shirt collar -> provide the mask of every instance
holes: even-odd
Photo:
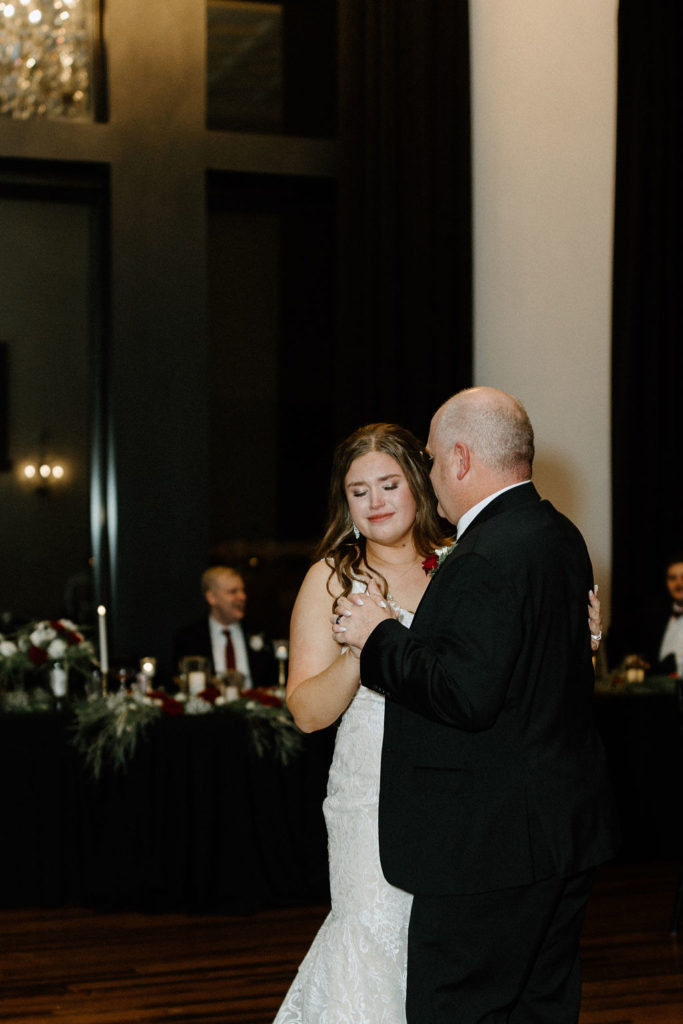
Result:
[[[459,539],[464,532],[482,510],[491,502],[500,495],[509,490],[531,483],[531,480],[524,480],[505,487],[489,495],[466,511],[460,518],[456,526],[456,535]]]

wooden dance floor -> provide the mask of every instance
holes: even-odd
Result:
[[[171,1021],[186,1024],[270,1024],[300,960],[326,912],[325,906],[264,912],[246,917],[116,914],[99,914],[77,909],[0,911],[0,1021],[6,1024],[129,1024]],[[580,1024],[680,1024],[683,1020],[683,933],[679,942],[669,937],[669,922],[679,865],[666,864],[614,865],[601,869],[591,901],[584,935],[584,998]]]

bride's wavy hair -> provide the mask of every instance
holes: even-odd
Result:
[[[316,552],[316,558],[323,559],[331,566],[330,580],[336,575],[344,597],[351,591],[354,578],[361,576],[363,567],[377,577],[385,597],[388,589],[385,578],[367,562],[365,536],[355,537],[345,489],[345,479],[352,464],[356,459],[370,452],[383,452],[392,457],[402,469],[416,505],[416,515],[413,530],[413,540],[417,553],[426,557],[438,547],[448,542],[443,523],[437,513],[437,503],[429,477],[430,461],[418,439],[407,429],[391,423],[372,423],[359,428],[337,446],[333,458],[329,496],[329,509],[327,526]]]

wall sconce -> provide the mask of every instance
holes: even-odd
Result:
[[[23,475],[26,480],[31,481],[36,481],[39,486],[47,486],[48,483],[55,481],[60,481],[64,478],[65,472],[64,466],[60,463],[51,463],[46,461],[42,461],[38,463],[26,463],[23,467]]]
[[[40,440],[40,453],[37,460],[24,462],[20,467],[20,476],[25,482],[36,485],[36,493],[47,494],[51,485],[61,483],[66,478],[66,469],[64,463],[56,460],[48,459],[45,453],[45,449],[47,445],[47,432],[43,430]]]

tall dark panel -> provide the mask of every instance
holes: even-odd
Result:
[[[237,538],[294,540],[315,537],[320,530],[327,479],[327,466],[334,438],[334,388],[335,186],[331,180],[214,173],[209,174],[209,270],[211,449],[211,544]]]
[[[683,292],[680,281],[683,258],[683,207],[680,184],[683,179],[683,78],[680,55],[683,44],[683,10],[679,4],[650,4],[641,0],[621,0],[618,29],[618,93],[612,374],[613,548],[613,635],[625,638],[613,644],[613,658],[627,646],[635,646],[643,625],[643,606],[651,605],[653,596],[663,594],[663,566],[665,559],[683,546],[683,477],[681,473],[680,400],[683,383]]]
[[[0,404],[0,498],[0,529],[3,571],[0,581],[0,632],[15,620],[53,618],[66,614],[85,627],[93,627],[95,600],[107,600],[109,573],[104,489],[106,396],[101,366],[106,357],[107,333],[105,323],[109,283],[106,250],[108,237],[109,175],[104,165],[15,159],[0,163],[0,218],[3,247],[0,262],[4,293],[0,313]],[[27,479],[23,471],[28,463],[60,464],[64,476]]]
[[[211,129],[318,138],[334,138],[337,128],[337,0],[284,0],[280,3],[260,0],[207,0],[207,127]]]
[[[398,420],[424,437],[433,411],[448,395],[472,382],[472,303],[470,118],[468,3],[459,0],[446,4],[432,0],[407,0],[400,4],[383,0],[350,0],[343,7],[340,35],[340,258],[339,339],[336,371],[339,433],[344,433],[363,422],[382,419]]]
[[[210,461],[210,561],[236,565],[246,579],[250,613],[274,635],[287,635],[291,606],[324,521],[330,459],[335,440],[334,327],[335,250],[335,186],[332,180],[213,172],[208,175],[208,254]]]

